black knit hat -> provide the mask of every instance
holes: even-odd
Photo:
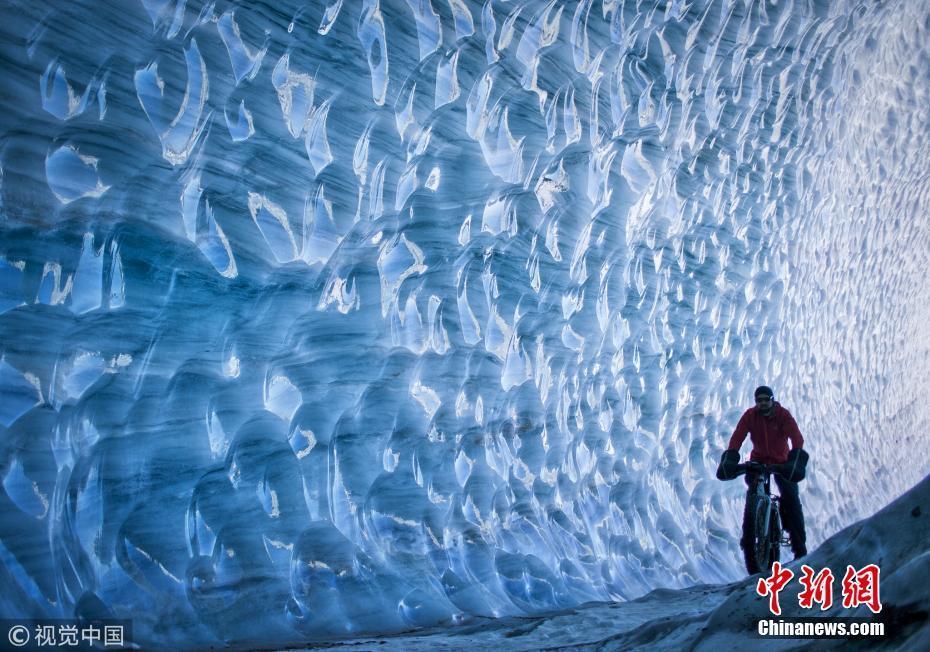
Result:
[[[756,388],[754,394],[754,398],[758,398],[760,396],[767,396],[770,398],[774,398],[774,393],[772,389],[768,386],[763,385]]]

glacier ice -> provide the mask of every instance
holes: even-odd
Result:
[[[4,61],[0,147],[0,616],[63,617],[101,609],[131,619],[142,643],[186,647],[226,641],[292,641],[547,611],[594,599],[630,599],[654,589],[733,579],[742,573],[737,546],[741,492],[712,478],[717,456],[753,387],[765,380],[797,417],[814,460],[803,493],[812,544],[880,506],[930,471],[920,387],[930,368],[925,263],[929,236],[926,134],[930,120],[930,13],[920,2],[715,2],[384,0],[275,3],[145,0],[112,6],[81,0],[49,9],[15,0],[0,7],[0,40]]]
[[[563,649],[649,650],[672,652],[684,649],[705,652],[724,649],[767,648],[772,644],[757,644],[759,623],[768,624],[771,634],[773,621],[768,599],[757,592],[758,574],[723,584],[701,584],[681,589],[656,589],[641,598],[622,602],[593,601],[568,609],[542,614],[480,619],[452,628],[422,628],[403,633],[361,635],[326,644],[333,649],[427,652],[438,649],[513,650]],[[918,508],[930,499],[930,476],[867,519],[856,522],[831,536],[802,560],[786,563],[784,567],[794,575],[779,595],[784,622],[807,617],[809,626],[812,612],[801,605],[803,566],[818,569],[860,568],[881,558],[880,615],[873,615],[866,604],[844,607],[839,586],[833,600],[815,605],[816,620],[837,622],[854,617],[872,627],[884,628],[881,637],[885,647],[906,650],[926,648],[929,633],[919,614],[930,606],[930,597],[919,580],[930,562],[927,545],[930,540],[930,515]],[[787,645],[830,649],[829,644],[799,636]],[[831,644],[836,650],[856,647],[855,637],[847,635]],[[911,625],[899,624],[913,618]]]

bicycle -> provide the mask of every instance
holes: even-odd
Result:
[[[764,571],[770,571],[775,561],[780,561],[780,547],[790,545],[790,541],[782,529],[779,507],[781,498],[771,493],[771,475],[776,472],[784,477],[782,464],[767,464],[751,461],[747,463],[736,465],[736,472],[734,477],[748,473],[757,473],[755,482],[749,489],[750,497],[747,501],[747,529],[751,534],[753,540],[744,542],[744,549],[747,571],[752,574]]]

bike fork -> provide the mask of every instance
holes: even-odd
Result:
[[[784,524],[779,517],[779,537],[776,543],[781,546],[790,546],[791,544],[790,538],[788,537],[784,528]],[[773,499],[770,510],[777,510],[780,516],[780,504],[777,499]]]
[[[765,511],[764,526],[763,531],[767,533],[769,532],[770,521],[771,515],[771,509],[772,501],[769,495],[768,495],[763,491],[759,491],[759,499],[765,503],[766,507]]]

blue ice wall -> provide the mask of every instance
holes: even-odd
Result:
[[[737,542],[742,490],[712,478],[719,453],[756,385],[766,381],[798,419],[814,461],[803,492],[812,544],[878,507],[930,471],[924,387],[930,366],[928,329],[930,12],[922,2],[743,2],[378,0],[317,2],[79,1],[42,6],[15,0],[0,6],[0,616],[112,615],[133,619],[137,637],[148,645],[184,647],[227,641],[308,639],[550,610],[593,599],[629,599],[653,589],[733,579],[742,573]]]

